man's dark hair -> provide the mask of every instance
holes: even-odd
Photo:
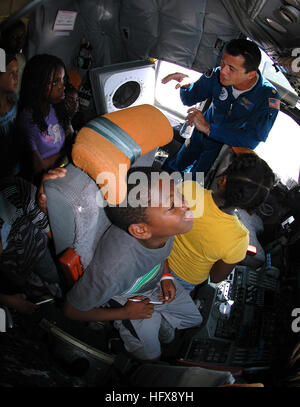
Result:
[[[225,50],[227,53],[233,56],[238,56],[240,55],[244,57],[245,61],[243,65],[247,73],[254,70],[257,71],[261,61],[261,53],[259,47],[253,42],[249,40],[245,39],[233,39],[226,45]]]
[[[223,197],[225,202],[222,208],[226,208],[233,207],[247,210],[249,213],[255,209],[268,197],[270,190],[273,186],[275,181],[275,177],[273,172],[266,162],[257,155],[252,153],[248,153],[246,154],[240,154],[236,156],[226,170],[221,174],[227,176],[226,188]]]
[[[147,185],[144,185],[146,189],[141,192],[147,194],[146,196],[147,202],[150,202],[151,197],[152,179],[152,175],[154,171],[151,167],[133,167],[128,170],[127,177],[127,191],[126,198],[127,204],[123,207],[121,202],[119,205],[107,205],[105,208],[106,213],[110,221],[115,225],[127,232],[130,225],[139,223],[148,222],[147,213],[147,205],[139,205],[135,207],[131,205],[130,199],[127,199],[133,189],[133,188],[137,187],[140,183],[137,178],[137,182],[131,183],[128,182],[130,176],[138,172],[142,173],[146,176],[147,180]],[[160,171],[155,170],[156,174],[160,175]],[[140,185],[141,190],[143,185]]]
[[[49,110],[49,104],[45,99],[45,94],[52,75],[55,74],[58,69],[62,67],[66,71],[64,63],[61,59],[53,55],[43,54],[39,54],[31,58],[26,64],[23,72],[20,92],[19,107],[19,113],[24,109],[31,110],[33,122],[37,125],[42,132],[47,130],[47,125],[45,119]],[[63,116],[60,109],[56,109],[56,105],[53,105],[59,122],[65,130],[69,122],[68,123],[68,118]]]

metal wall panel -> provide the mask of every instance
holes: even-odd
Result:
[[[118,24],[119,18],[119,0],[63,0],[53,0],[37,8],[31,18],[29,26],[29,50],[28,57],[41,53],[48,53],[53,54],[63,59],[68,69],[73,69],[76,67],[75,60],[79,53],[80,47],[83,40],[89,41],[92,46],[92,50],[93,66],[102,66],[126,60],[126,53],[123,47]],[[54,31],[53,26],[58,10],[72,10],[78,12],[75,24],[74,30],[68,33]]]

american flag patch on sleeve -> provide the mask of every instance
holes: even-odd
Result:
[[[268,99],[269,101],[269,107],[274,108],[280,110],[280,100],[275,98],[270,98]]]

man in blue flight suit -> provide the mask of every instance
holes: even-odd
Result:
[[[184,84],[188,76],[181,73],[170,74],[161,80],[163,84],[175,79],[178,83],[175,88],[180,88],[180,96],[184,105],[192,106],[211,97],[213,102],[204,114],[194,107],[189,109],[187,119],[190,125],[196,125],[189,143],[185,143],[175,157],[168,164],[168,170],[185,171],[188,167],[194,176],[197,171],[207,173],[217,156],[223,144],[235,147],[241,147],[253,149],[261,142],[265,142],[280,109],[280,96],[275,87],[263,77],[258,69],[261,59],[260,50],[254,42],[244,39],[236,39],[229,42],[226,47],[221,62],[221,66],[207,72],[194,83],[190,84]]]

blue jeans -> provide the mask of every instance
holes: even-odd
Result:
[[[184,143],[176,156],[166,163],[165,169],[169,172],[177,171],[184,172],[192,172],[194,180],[197,172],[202,172],[207,173],[213,164],[219,153],[223,145],[223,144],[216,141],[207,137],[202,133],[197,130],[195,130],[192,135],[189,145],[186,147]]]
[[[186,290],[190,292],[191,291],[195,288],[196,285],[189,283],[186,281],[177,276],[170,268],[169,270],[170,272],[174,277]]]

